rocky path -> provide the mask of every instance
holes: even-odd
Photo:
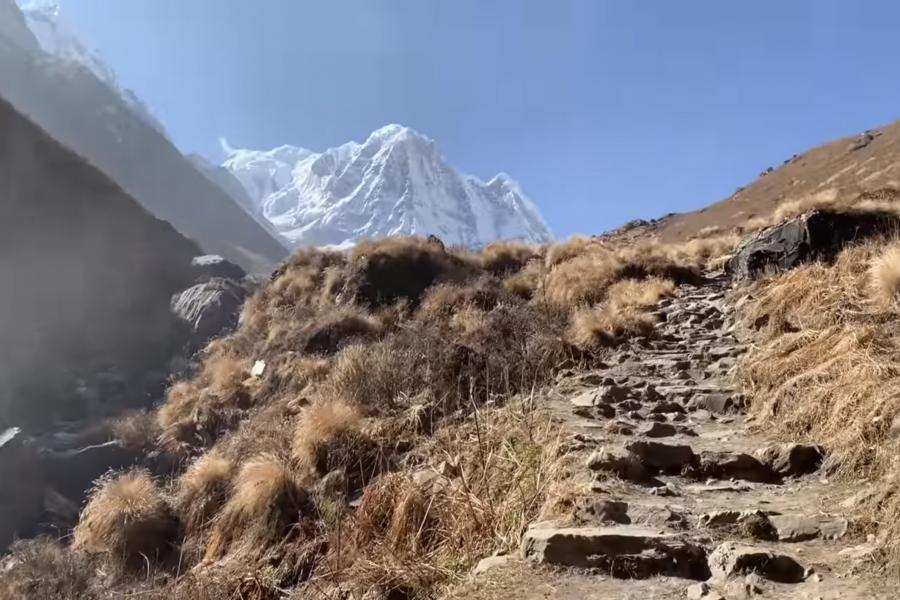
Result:
[[[732,368],[745,349],[732,334],[724,280],[712,278],[706,286],[680,289],[680,296],[660,304],[657,338],[621,347],[602,370],[563,377],[549,401],[551,409],[562,421],[570,439],[567,450],[574,458],[570,493],[559,501],[563,510],[546,521],[532,524],[523,537],[521,556],[485,560],[471,582],[451,595],[462,598],[722,598],[895,598],[899,595],[876,578],[864,576],[871,542],[853,526],[854,493],[860,491],[828,480],[821,468],[824,453],[817,447],[776,440],[748,427],[743,416],[744,399],[731,381]]]

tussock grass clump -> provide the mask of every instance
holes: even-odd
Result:
[[[358,309],[347,307],[342,307],[319,317],[312,321],[304,333],[304,339],[300,347],[301,351],[308,354],[323,355],[333,355],[342,348],[355,342],[377,339],[382,334],[382,326],[375,318]]]
[[[359,489],[386,467],[387,460],[377,442],[363,430],[361,416],[357,408],[339,400],[318,402],[304,411],[294,437],[293,450],[293,459],[300,469],[310,471],[322,477],[334,471],[341,471],[349,484],[351,490]]]
[[[612,252],[602,251],[578,255],[558,264],[549,271],[543,283],[543,297],[550,302],[565,306],[589,305],[602,301],[609,286],[620,278],[624,265]]]
[[[82,514],[73,536],[73,548],[94,554],[103,554],[111,564],[121,567],[139,567],[147,560],[157,559],[167,553],[177,531],[178,524],[161,489],[146,470],[136,470],[99,481]]]
[[[583,350],[595,350],[600,347],[617,345],[627,338],[652,336],[658,319],[646,310],[661,299],[674,295],[675,283],[671,280],[652,278],[647,280],[637,280],[629,279],[618,282],[609,288],[606,301],[600,305],[578,309],[573,314],[568,333],[569,340],[577,347]]]
[[[896,306],[900,289],[900,244],[895,243],[885,248],[883,252],[872,261],[869,271],[869,290],[872,301],[877,305],[883,308],[892,308]]]
[[[519,272],[532,260],[539,260],[541,256],[539,251],[533,246],[518,242],[496,242],[485,247],[480,254],[481,266],[489,273],[497,277],[506,277]]]
[[[569,331],[569,338],[574,345],[583,350],[593,350],[603,346],[615,346],[627,338],[637,336],[646,337],[651,335],[657,322],[656,318],[635,306],[607,304],[595,307],[578,309],[573,313],[571,325]]]
[[[177,383],[168,392],[166,401],[157,413],[157,421],[162,432],[160,436],[163,445],[172,451],[181,452],[188,446],[207,447],[224,431],[234,426],[251,404],[252,398],[245,383],[249,373],[249,363],[221,353],[208,357],[201,373],[196,379]]]
[[[277,545],[292,533],[292,527],[302,519],[314,516],[314,511],[306,491],[301,485],[289,466],[277,458],[262,456],[250,461],[242,466],[235,479],[232,494],[214,521],[205,557],[211,560],[230,554],[252,557],[262,555],[271,547]]]
[[[178,479],[173,503],[175,510],[188,533],[195,533],[203,530],[231,495],[231,487],[235,469],[231,461],[215,453],[208,453],[194,461],[184,474]]]
[[[357,303],[372,308],[388,305],[400,300],[408,302],[414,306],[419,302],[426,289],[438,282],[464,279],[474,271],[475,267],[463,259],[447,251],[442,244],[420,238],[387,238],[382,240],[362,242],[356,246],[351,256],[345,292]]]

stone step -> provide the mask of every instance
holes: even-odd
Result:
[[[596,568],[613,577],[642,579],[658,575],[703,580],[710,576],[706,553],[702,547],[671,534],[662,533],[651,528],[631,525],[620,526],[581,528],[557,528],[537,526],[528,529],[523,537],[522,552],[527,559],[543,564],[583,568]]]

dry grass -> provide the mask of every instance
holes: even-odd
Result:
[[[94,554],[103,554],[110,563],[119,567],[139,567],[147,560],[158,559],[169,550],[177,529],[177,523],[161,489],[147,471],[135,470],[99,482],[82,514],[73,536],[73,548]]]
[[[885,249],[879,256],[872,261],[869,271],[869,290],[872,301],[884,309],[896,307],[900,288],[900,244],[893,244]]]
[[[540,259],[540,252],[533,246],[518,242],[496,242],[485,247],[479,256],[482,267],[489,273],[498,277],[506,277],[521,271],[530,261]]]
[[[294,526],[303,518],[312,516],[313,509],[310,504],[307,492],[302,487],[290,467],[275,457],[259,457],[242,466],[234,481],[233,493],[213,522],[211,535],[206,551],[206,559],[213,560],[230,553],[243,557],[254,557],[262,554],[295,533]]]
[[[360,489],[386,467],[386,460],[378,443],[362,429],[362,418],[357,408],[339,400],[327,401],[322,400],[309,407],[302,415],[294,438],[293,449],[293,459],[298,468],[319,476],[323,476],[338,470],[353,491]]]
[[[879,482],[880,493],[864,515],[870,525],[881,525],[885,564],[900,565],[900,529],[894,525],[900,517],[900,503],[896,497],[898,466],[895,458],[900,447],[890,427],[900,415],[900,371],[895,360],[900,350],[900,334],[895,307],[889,302],[892,272],[879,273],[880,259],[894,252],[895,244],[877,240],[843,250],[833,265],[815,263],[759,281],[746,291],[747,299],[741,301],[740,313],[743,326],[759,343],[739,364],[739,378],[753,395],[752,416],[762,426],[795,439],[807,439],[824,445],[829,453],[829,468],[835,476],[855,480],[863,478]]]
[[[629,279],[620,281],[609,288],[606,301],[600,305],[578,309],[573,313],[568,335],[571,342],[583,351],[595,350],[601,347],[617,345],[626,339],[636,337],[649,337],[653,332],[658,319],[646,310],[653,306],[663,298],[673,296],[676,286],[672,280],[652,278],[647,280],[637,280]]]
[[[352,253],[345,291],[356,303],[372,308],[388,305],[398,301],[406,301],[415,306],[429,287],[438,282],[465,279],[476,267],[464,259],[447,251],[440,243],[419,238],[387,238],[382,240],[362,242],[355,247]]]
[[[208,346],[195,373],[172,387],[150,426],[139,431],[158,429],[158,445],[181,458],[185,473],[174,476],[168,487],[183,534],[177,563],[148,554],[148,568],[166,577],[182,573],[169,584],[143,582],[146,598],[215,598],[209,590],[221,589],[221,597],[273,600],[292,590],[313,595],[325,588],[432,598],[493,550],[515,548],[524,525],[536,516],[554,477],[557,441],[547,418],[534,414],[530,396],[553,382],[559,370],[589,364],[604,354],[599,346],[583,352],[572,344],[569,332],[574,314],[601,301],[619,320],[606,328],[615,338],[647,332],[638,325],[622,324],[631,310],[639,323],[656,300],[672,293],[675,284],[696,277],[698,266],[691,252],[654,243],[622,248],[581,238],[550,249],[503,243],[478,253],[446,248],[434,240],[393,239],[359,245],[350,255],[310,250],[297,252],[249,302],[237,332]],[[443,462],[451,465],[433,486],[413,475]],[[355,512],[346,501],[360,493],[364,502]],[[88,510],[81,529],[96,520],[97,509]],[[252,376],[249,369],[260,360],[265,367]]]
[[[196,533],[206,528],[210,521],[230,497],[232,491],[231,487],[235,469],[231,461],[214,453],[209,453],[196,460],[178,480],[173,505],[188,534]]]
[[[94,568],[83,554],[70,551],[59,542],[47,538],[18,542],[13,545],[3,563],[3,573],[0,577],[0,600],[99,600],[101,592],[97,587],[91,575]]]

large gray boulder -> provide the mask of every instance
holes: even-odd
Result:
[[[196,279],[197,283],[206,282],[213,278],[224,278],[240,281],[248,274],[241,267],[230,261],[218,255],[203,255],[192,258],[191,266],[196,275]]]
[[[900,222],[897,216],[879,212],[859,213],[815,210],[762,231],[746,240],[740,245],[726,266],[726,270],[735,280],[755,279],[769,269],[784,270],[793,268],[803,263],[819,260],[831,260],[848,244],[881,234],[893,231]]]
[[[189,342],[191,347],[195,349],[203,346],[212,339],[230,332],[237,326],[240,312],[249,292],[246,286],[231,279],[221,278],[213,278],[208,281],[195,285],[180,293],[173,296],[171,305],[174,313],[190,327],[191,333]]]

